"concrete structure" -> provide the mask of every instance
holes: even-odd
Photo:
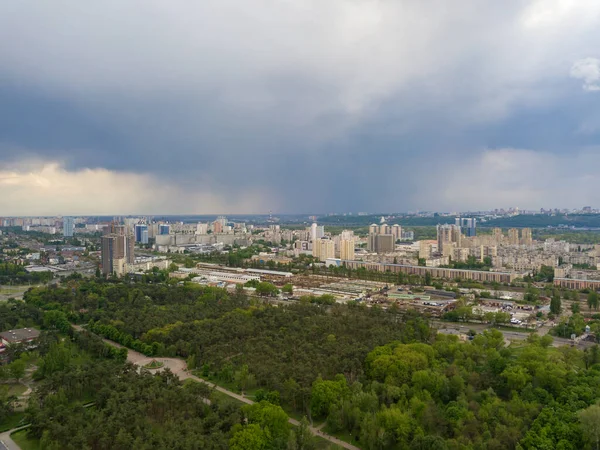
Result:
[[[372,234],[368,236],[367,247],[367,251],[375,252],[379,254],[393,252],[395,248],[395,240],[393,234]]]
[[[459,217],[455,219],[455,226],[459,227],[462,230],[464,230],[464,234],[468,237],[472,237],[476,236],[476,226],[477,218],[461,218]]]
[[[532,230],[529,228],[523,228],[521,231],[521,245],[530,246],[533,244],[532,234]]]
[[[455,269],[432,267],[413,266],[396,264],[389,264],[373,262],[353,261],[342,261],[349,269],[357,269],[363,267],[369,270],[373,270],[383,272],[403,273],[424,276],[427,272],[434,278],[442,278],[450,280],[459,279],[487,282],[510,283],[516,279],[524,275],[514,272],[498,272]]]
[[[72,217],[64,217],[63,222],[63,236],[66,237],[72,237],[74,233],[74,218]]]
[[[555,286],[560,287],[579,290],[582,289],[587,289],[600,290],[600,280],[586,280],[580,279],[558,278],[555,277],[553,282]]]
[[[318,239],[313,242],[313,248],[312,253],[315,258],[321,261],[324,261],[329,258],[335,258],[335,246],[333,240],[323,239]]]
[[[519,230],[515,228],[511,228],[510,230],[509,228],[508,234],[509,244],[514,246],[519,245],[520,241],[519,240]]]
[[[402,228],[400,225],[396,224],[394,224],[391,228],[391,234],[393,235],[395,240],[397,241],[402,239]]]
[[[340,259],[345,260],[354,260],[355,256],[355,243],[354,239],[340,239]]]
[[[134,245],[134,239],[133,235],[127,235],[125,226],[112,223],[104,228],[101,240],[101,252],[102,272],[107,275],[115,274],[119,276],[125,274],[125,264],[135,264]]]
[[[437,230],[438,252],[443,253],[445,252],[445,245],[446,247],[450,244],[454,243],[456,248],[461,246],[461,228],[455,225],[437,225]]]
[[[135,227],[135,241],[142,244],[148,244],[148,226],[145,224],[136,224]]]
[[[170,233],[170,225],[168,224],[159,224],[158,229],[158,234],[161,235],[169,235]]]

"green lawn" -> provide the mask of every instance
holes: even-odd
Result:
[[[224,393],[214,390],[211,394],[211,399],[217,402],[227,402],[225,401],[233,402],[241,406],[246,404]]]
[[[20,383],[11,383],[7,385],[9,387],[8,394],[9,395],[13,395],[17,396],[21,395],[27,390],[26,386]]]
[[[9,415],[6,419],[0,422],[0,432],[8,431],[21,425],[23,425],[22,421],[23,421],[25,413],[21,411]]]
[[[28,435],[28,430],[23,430],[12,434],[11,437],[16,444],[23,450],[41,450],[40,441],[37,439],[30,438]]]
[[[164,366],[164,363],[159,361],[154,360],[149,363],[145,365],[144,364],[144,368],[149,369],[156,369],[160,368]]]

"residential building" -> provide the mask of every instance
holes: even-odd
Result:
[[[125,226],[112,223],[104,228],[101,240],[101,252],[102,270],[105,275],[113,274],[120,275],[125,274],[125,264],[134,264],[135,260],[134,249],[135,241],[134,236],[127,234]]]
[[[393,234],[375,234],[368,236],[367,249],[372,252],[381,253],[387,253],[395,251],[395,240]]]
[[[74,233],[74,218],[72,217],[64,217],[63,222],[63,236],[66,237],[72,237]]]
[[[395,237],[393,238],[397,241],[402,239],[402,227],[398,224],[394,224],[391,228],[391,234]]]
[[[459,226],[446,224],[444,225],[437,225],[437,230],[438,252],[444,253],[444,246],[454,247],[448,245],[454,243],[456,247],[461,247],[461,229]]]
[[[324,261],[329,258],[335,258],[335,246],[333,241],[328,239],[318,239],[313,242],[313,257],[321,261]]]
[[[355,256],[355,243],[354,239],[340,239],[340,259],[345,260],[354,260]]]
[[[531,228],[523,228],[521,231],[521,244],[526,246],[530,246],[533,245],[532,232]]]
[[[515,228],[512,228],[508,230],[508,234],[509,244],[514,246],[519,245],[519,230]]]

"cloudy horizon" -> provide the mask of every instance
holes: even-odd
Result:
[[[0,4],[0,39],[7,44],[0,49],[0,215],[52,215],[266,213],[435,210],[464,211],[516,206],[522,209],[599,207],[600,157],[600,2],[553,0],[490,2],[460,1],[314,0],[218,0],[195,4],[178,0],[168,2],[132,0],[85,4],[71,0],[43,3],[27,0]]]

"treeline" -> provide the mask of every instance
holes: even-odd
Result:
[[[397,448],[474,449],[538,449],[542,448],[583,449],[593,436],[596,424],[580,419],[581,414],[600,398],[600,356],[597,349],[587,354],[568,347],[557,349],[550,348],[551,339],[540,340],[534,335],[526,347],[518,349],[505,348],[501,332],[493,331],[477,336],[472,342],[462,343],[454,336],[438,336],[433,345],[392,343],[376,349],[366,357],[367,376],[359,383],[348,383],[345,377],[339,376],[332,380],[317,380],[313,386],[311,404],[315,413],[327,418],[328,430],[349,432],[365,449]]]
[[[317,305],[306,302],[282,306],[250,304],[240,291],[231,296],[223,291],[171,286],[165,292],[161,286],[119,285],[111,286],[82,281],[68,289],[56,288],[52,295],[32,290],[26,295],[27,301],[79,320],[92,319],[91,328],[123,343],[142,346],[153,353],[187,358],[189,366],[201,375],[241,391],[259,388],[260,398],[270,400],[244,410],[225,434],[224,441],[231,448],[294,448],[283,415],[276,402],[317,422],[326,421],[326,431],[345,435],[363,449],[436,449],[440,450],[487,449],[582,449],[594,444],[600,407],[594,405],[600,400],[600,352],[596,346],[584,353],[572,347],[551,348],[551,337],[539,338],[533,333],[522,347],[507,348],[500,331],[488,331],[465,343],[454,336],[434,335],[426,319],[409,312],[405,314],[354,305]],[[155,440],[152,434],[141,434],[140,446],[148,441],[168,447],[172,442]],[[131,417],[117,409],[110,413],[131,421]],[[92,295],[99,296],[92,303],[84,299]],[[256,443],[256,447],[243,447],[247,442]],[[163,314],[150,321],[150,314]],[[167,409],[167,419],[176,413]],[[77,442],[83,445],[85,432]]]
[[[2,262],[0,265],[0,285],[13,284],[42,283],[46,283],[53,278],[52,272],[32,272],[30,273],[25,270],[26,266],[7,262]]]

